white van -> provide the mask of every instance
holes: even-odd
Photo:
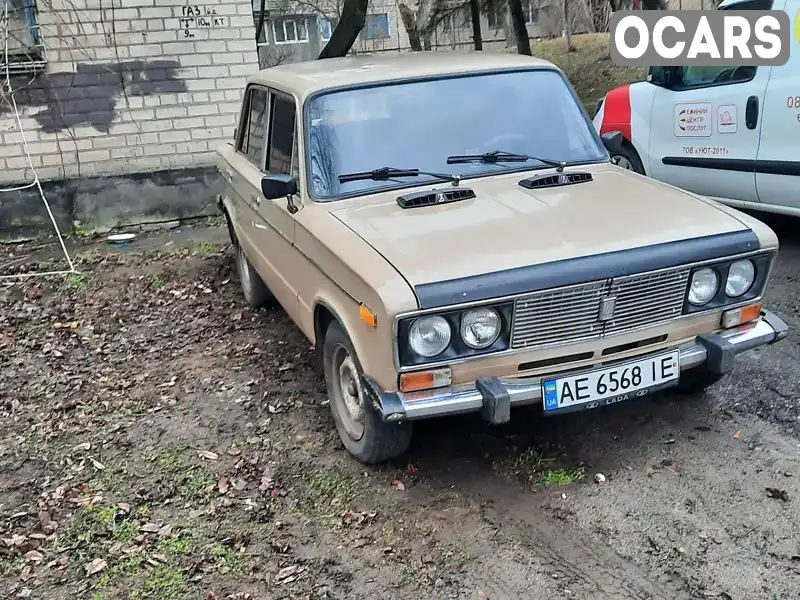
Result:
[[[793,27],[789,61],[781,67],[652,67],[646,81],[612,89],[601,102],[593,124],[600,133],[620,131],[625,139],[622,149],[611,159],[621,166],[735,207],[800,216],[800,0],[725,0],[718,10],[783,10],[789,14]]]

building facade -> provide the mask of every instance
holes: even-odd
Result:
[[[259,69],[251,3],[243,0],[206,0],[200,5],[177,0],[10,0],[7,21],[9,51],[0,58],[0,230],[40,221],[47,216],[37,190],[30,185],[38,175],[62,227],[68,228],[74,221],[102,226],[138,220],[195,215],[208,208],[210,182],[214,179],[214,150],[217,143],[232,139],[246,77]]]

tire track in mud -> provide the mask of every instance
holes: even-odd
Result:
[[[436,480],[427,480],[432,489],[455,486],[476,505],[474,518],[481,521],[495,532],[482,547],[469,566],[464,582],[470,588],[484,592],[490,600],[504,600],[566,598],[577,600],[693,600],[693,596],[681,580],[652,573],[622,556],[601,541],[577,532],[569,522],[556,519],[543,503],[542,495],[518,489],[515,485],[499,480],[488,472],[472,473],[468,479],[449,476]]]

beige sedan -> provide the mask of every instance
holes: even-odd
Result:
[[[773,231],[751,216],[611,165],[608,152],[621,142],[617,134],[599,138],[564,75],[550,63],[517,55],[487,52],[470,54],[422,53],[324,60],[276,67],[259,72],[247,84],[235,139],[219,147],[218,164],[226,186],[219,202],[229,224],[245,298],[254,308],[276,300],[321,353],[335,425],[348,452],[363,462],[380,462],[402,454],[411,442],[413,420],[478,411],[490,424],[508,421],[512,406],[538,404],[546,416],[596,408],[671,388],[699,392],[732,369],[736,354],[784,338],[787,326],[760,304],[779,245]]]

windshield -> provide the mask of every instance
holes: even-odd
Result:
[[[494,174],[504,171],[546,168],[542,162],[448,164],[447,156],[485,153],[497,150],[546,157],[571,164],[607,161],[608,155],[587,120],[561,74],[553,70],[529,70],[415,81],[331,92],[314,97],[307,103],[306,122],[308,157],[308,182],[311,195],[320,200],[372,192],[392,187],[419,185],[437,179],[431,175],[407,178],[339,182],[339,175],[369,171],[389,165],[398,168],[470,176]]]

